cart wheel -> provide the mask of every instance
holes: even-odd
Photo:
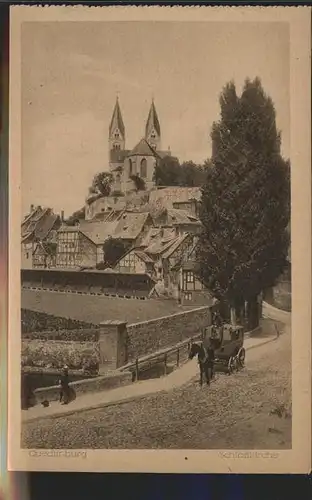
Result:
[[[237,373],[238,372],[240,367],[240,364],[239,359],[237,354],[234,358],[233,367],[233,371],[234,369]]]
[[[231,375],[232,374],[234,370],[235,364],[234,358],[231,356],[229,360],[227,369],[228,371],[228,375]]]
[[[239,350],[238,357],[238,361],[241,368],[243,368],[245,365],[245,354],[246,356],[245,350],[246,349],[242,348]]]

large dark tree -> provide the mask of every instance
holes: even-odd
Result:
[[[171,156],[165,156],[157,162],[154,172],[154,178],[156,185],[163,186],[175,186],[179,185],[180,175],[180,166],[178,158]]]
[[[203,166],[197,164],[192,161],[186,161],[181,164],[180,168],[181,170],[180,175],[180,179],[179,184],[182,186],[194,187],[198,187],[203,186],[206,180],[206,168]]]
[[[130,246],[124,242],[124,240],[118,238],[114,238],[110,237],[104,243],[103,247],[104,257],[104,261],[101,265],[102,268],[113,267],[116,263],[123,255]]]
[[[275,110],[271,98],[266,95],[258,78],[253,81],[246,80],[241,96],[237,95],[234,83],[227,84],[220,97],[221,116],[219,121],[213,124],[211,136],[212,140],[212,155],[210,165],[207,169],[207,180],[202,190],[201,217],[203,228],[197,251],[197,259],[203,281],[219,300],[230,305],[232,312],[232,321],[235,321],[234,311],[240,311],[244,304],[249,304],[249,317],[255,311],[256,297],[267,288],[273,286],[285,267],[289,243],[289,236],[286,229],[290,218],[290,164],[282,158],[280,150],[281,138],[276,126]]]
[[[165,156],[156,165],[154,173],[154,179],[157,185],[162,186],[176,186],[187,187],[202,186],[206,177],[206,170],[205,166],[198,165],[191,161],[187,161],[180,164],[178,158],[170,156]]]

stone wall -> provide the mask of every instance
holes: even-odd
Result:
[[[182,291],[181,294],[181,304],[186,306],[189,305],[203,306],[213,302],[213,299],[210,293],[206,290],[195,290],[190,292],[186,291]],[[191,300],[187,300],[185,296],[190,293],[191,293]]]
[[[212,307],[206,306],[148,321],[127,325],[127,356],[129,361],[141,356],[154,352],[160,349],[172,346],[185,339],[193,336],[200,332],[204,328],[211,324],[211,315]]]
[[[173,346],[181,341],[196,335],[211,324],[212,310],[217,306],[213,305],[196,308],[155,319],[129,325],[124,321],[107,320],[93,329],[78,329],[70,331],[62,330],[26,333],[28,338],[22,337],[21,362],[23,368],[61,369],[66,363],[71,371],[76,370],[91,374],[102,374],[120,367],[137,358],[157,351],[164,348]]]
[[[89,393],[96,393],[131,384],[132,380],[132,376],[130,372],[112,372],[112,373],[101,376],[88,379],[71,382],[70,385],[74,390],[77,395],[81,395]],[[34,395],[36,400],[36,404],[38,404],[45,400],[52,401],[58,401],[60,390],[59,386],[51,386],[49,387],[45,387],[39,388],[34,391]]]
[[[268,303],[282,310],[289,312],[291,311],[292,296],[291,289],[291,283],[288,281],[280,281],[273,287],[265,291],[264,298]]]
[[[288,282],[279,282],[275,287],[274,286],[272,291],[273,293],[273,305],[285,311],[290,312],[291,310],[291,284]]]

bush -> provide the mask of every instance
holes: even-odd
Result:
[[[99,347],[98,343],[92,342],[74,342],[42,341],[38,340],[30,341],[24,340],[22,344],[21,362],[22,366],[60,369],[66,364],[72,370],[82,370],[88,373],[95,373],[98,371],[100,358],[99,353]]]
[[[146,189],[146,185],[143,179],[137,175],[131,175],[130,178],[134,183],[137,191],[143,191]]]
[[[98,339],[98,329],[93,328],[89,329],[63,330],[49,331],[51,330],[46,331],[26,332],[22,334],[22,338],[31,340],[60,341],[83,342],[96,342]]]

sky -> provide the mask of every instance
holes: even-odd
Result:
[[[210,131],[213,122],[219,118],[219,96],[223,86],[232,79],[240,93],[245,78],[260,77],[264,88],[274,101],[277,117],[277,125],[282,133],[282,153],[288,159],[290,146],[289,45],[288,25],[284,23],[209,22],[24,22],[22,28],[22,64],[21,73],[22,95],[22,206],[23,214],[29,210],[30,204],[52,207],[57,213],[64,209],[66,216],[82,207],[94,174],[108,169],[108,129],[115,102],[118,95],[126,131],[126,148],[131,150],[144,135],[144,128],[153,97],[160,121],[163,149],[170,147],[172,154],[183,160],[202,162],[211,155]]]

